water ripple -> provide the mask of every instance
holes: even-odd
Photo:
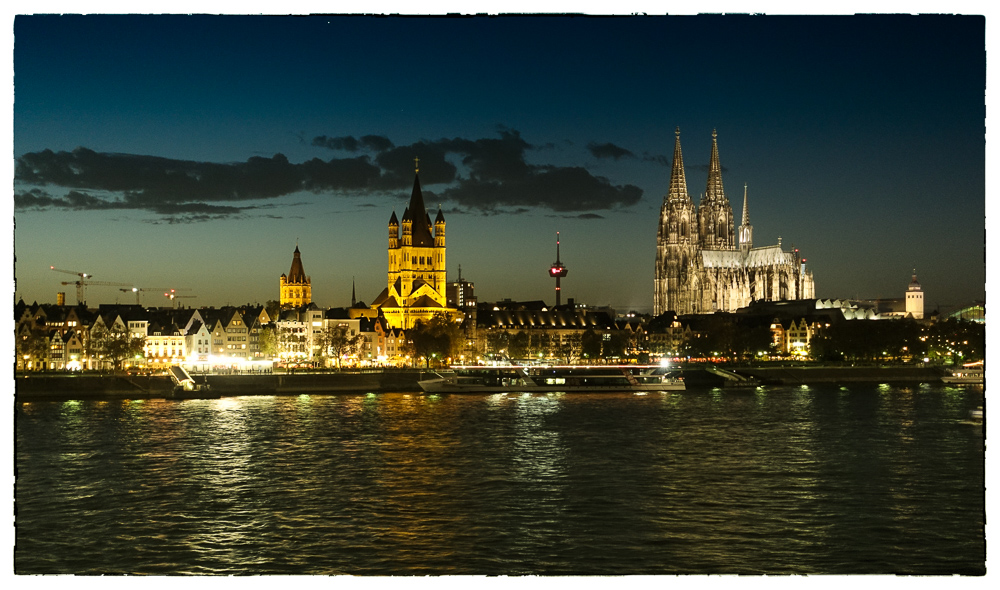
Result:
[[[405,394],[225,398],[217,400],[121,402],[37,402],[18,404],[16,419],[16,572],[107,574],[353,574],[357,575],[532,574],[833,573],[981,574],[985,572],[983,432],[967,421],[968,410],[982,403],[981,392],[935,387],[894,389],[857,387],[763,388],[751,393],[693,391],[643,396],[591,395],[424,396]]]

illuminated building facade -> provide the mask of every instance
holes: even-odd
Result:
[[[380,310],[390,328],[409,330],[418,321],[428,321],[440,312],[460,321],[462,315],[460,311],[448,307],[446,295],[446,223],[440,207],[433,223],[424,205],[417,169],[409,204],[400,223],[394,211],[388,223],[388,263],[387,286],[376,298],[371,307]]]
[[[917,280],[915,269],[905,297],[905,307],[906,315],[915,319],[923,319],[924,315],[924,295],[920,284]]]
[[[290,270],[287,275],[282,274],[280,278],[280,293],[279,302],[283,309],[299,307],[311,303],[311,278],[305,274],[299,249],[296,245]]]
[[[732,208],[724,193],[716,135],[714,131],[706,192],[697,208],[688,193],[679,136],[677,128],[669,190],[662,204],[658,229],[654,292],[654,314],[659,315],[671,310],[680,315],[733,311],[748,306],[751,302],[807,299],[815,297],[814,279],[797,250],[788,253],[782,249],[780,237],[777,245],[753,248],[745,186],[742,221],[738,235],[735,230]]]

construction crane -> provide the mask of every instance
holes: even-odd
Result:
[[[79,280],[71,282],[61,282],[62,285],[76,285],[76,297],[78,305],[85,304],[85,288],[88,286],[114,286],[119,287],[126,286],[130,286],[129,284],[103,281],[93,281],[89,280],[93,275],[81,272],[58,269],[53,266],[49,266],[51,270],[68,274],[72,274],[81,278]]]
[[[125,292],[134,292],[136,296],[136,305],[141,304],[140,296],[142,292],[146,292],[161,291],[168,290],[172,292],[175,291],[186,291],[191,289],[180,288],[182,289],[158,288],[139,288],[133,287],[130,289],[120,289],[120,291]]]
[[[172,289],[168,292],[164,292],[164,296],[169,298],[173,303],[173,307],[176,309],[177,304],[176,299],[185,298],[196,298],[196,296],[190,295],[176,295],[175,291],[182,289]]]

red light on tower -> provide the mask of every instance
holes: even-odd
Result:
[[[559,232],[557,232],[557,259],[555,263],[553,263],[548,272],[550,276],[556,278],[556,285],[555,289],[556,297],[556,306],[560,306],[560,293],[561,295],[560,279],[568,274],[568,269],[560,262],[560,245]]]

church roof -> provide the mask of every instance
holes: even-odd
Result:
[[[306,277],[301,260],[301,254],[297,245],[293,254],[293,259],[289,273],[287,277],[287,282],[292,283],[306,283]]]
[[[434,246],[434,242],[431,231],[430,218],[426,211],[422,194],[418,175],[415,175],[414,183],[410,202],[407,210],[407,214],[404,214],[404,220],[409,215],[412,219],[411,235],[412,237],[412,245],[416,247],[430,247]],[[419,214],[421,211],[424,215]]]
[[[747,254],[739,250],[701,250],[702,261],[704,268],[752,268],[791,263],[793,259],[791,254],[782,250],[779,245],[751,249]]]
[[[445,221],[443,213],[439,204],[439,208],[435,219],[435,224],[438,223],[444,223]]]
[[[376,308],[382,305],[389,297],[389,290],[387,286],[380,293],[372,302],[372,307]]]
[[[411,303],[408,307],[427,308],[442,308],[443,306],[427,295],[422,295]]]

